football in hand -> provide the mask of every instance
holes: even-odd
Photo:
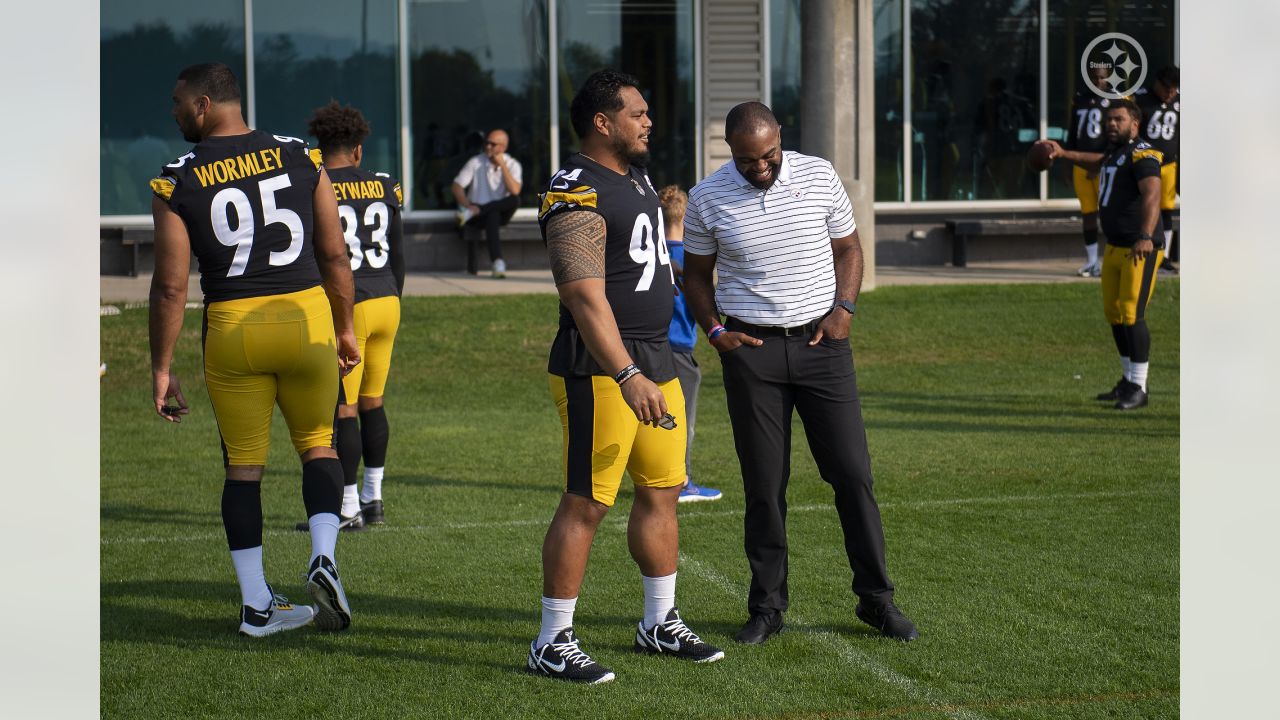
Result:
[[[1053,165],[1052,150],[1052,145],[1046,142],[1038,141],[1031,146],[1028,152],[1027,161],[1031,168],[1037,171],[1042,172],[1049,169]]]

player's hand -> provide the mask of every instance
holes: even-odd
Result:
[[[740,332],[732,331],[725,331],[709,342],[718,352],[724,353],[744,345],[755,346],[763,345],[763,341],[759,339]]]
[[[640,422],[656,426],[658,421],[667,413],[667,407],[664,395],[657,385],[642,374],[636,374],[620,386],[621,392],[624,400],[633,411]]]
[[[480,213],[481,209],[479,205],[473,204],[466,205],[474,215]]]
[[[344,377],[361,362],[357,341],[353,332],[348,331],[338,336],[337,341],[337,352],[340,370],[340,376]]]
[[[167,371],[153,371],[153,402],[156,413],[168,422],[181,423],[181,416],[189,414],[189,409],[181,390],[178,378]],[[171,397],[174,401],[173,405],[168,402]]]
[[[1141,239],[1135,243],[1129,256],[1135,266],[1136,267],[1150,255],[1154,250],[1154,245],[1152,240],[1146,239]]]
[[[837,307],[827,314],[819,324],[808,344],[810,346],[816,346],[824,337],[831,340],[842,340],[847,338],[849,333],[849,324],[851,317],[843,308]]]
[[[1060,144],[1053,140],[1045,139],[1045,140],[1036,141],[1040,144],[1049,146],[1050,150],[1050,158],[1053,159],[1063,156],[1064,151]]]

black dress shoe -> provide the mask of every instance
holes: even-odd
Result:
[[[1128,410],[1143,407],[1148,404],[1148,393],[1135,383],[1125,381],[1114,406],[1115,409]]]
[[[1126,380],[1122,377],[1111,390],[1103,393],[1099,393],[1096,397],[1097,400],[1113,402],[1119,399],[1121,389]]]
[[[748,644],[762,644],[771,636],[781,631],[784,626],[783,615],[780,611],[769,614],[753,614],[749,620],[735,636],[737,642]]]
[[[891,601],[880,606],[872,607],[859,603],[855,609],[855,614],[861,620],[879,631],[882,636],[888,637],[907,642],[917,639],[919,635],[915,626]]]

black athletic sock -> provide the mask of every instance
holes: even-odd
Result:
[[[1128,358],[1132,359],[1129,338],[1124,325],[1111,325],[1113,337],[1118,353],[1123,358]]]
[[[1151,342],[1149,330],[1144,320],[1139,320],[1133,325],[1124,327],[1130,352],[1130,358],[1133,363],[1148,363]]]
[[[360,421],[363,444],[364,462],[366,468],[384,468],[389,438],[389,426],[383,405],[373,409],[360,412]]]
[[[1098,229],[1093,229],[1091,230],[1083,230],[1084,242],[1086,246],[1092,245],[1096,245],[1098,241]]]
[[[221,504],[222,517],[230,551],[235,551],[257,547],[262,545],[263,518],[260,492],[261,482],[242,481],[227,479],[224,485]]]
[[[335,437],[336,447],[343,471],[344,479],[344,484],[348,486],[357,484],[358,479],[357,474],[363,451],[361,433],[358,420],[354,417],[337,419]]]
[[[303,464],[302,493],[308,518],[324,512],[339,515],[343,497],[342,465],[337,458],[317,458]]]

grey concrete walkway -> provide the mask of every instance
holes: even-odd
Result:
[[[1026,283],[1097,282],[1075,276],[1080,260],[1038,260],[1032,261],[973,263],[963,269],[946,266],[882,266],[877,269],[877,285],[881,287],[907,285],[980,283]],[[518,270],[509,272],[506,279],[494,279],[487,276],[473,276],[463,273],[411,273],[406,278],[405,294],[411,296],[474,295],[537,293],[555,292],[550,270]],[[135,277],[100,276],[100,299],[103,304],[139,303],[147,301],[151,277],[146,275]],[[188,297],[193,303],[201,300],[198,276],[190,277]]]

